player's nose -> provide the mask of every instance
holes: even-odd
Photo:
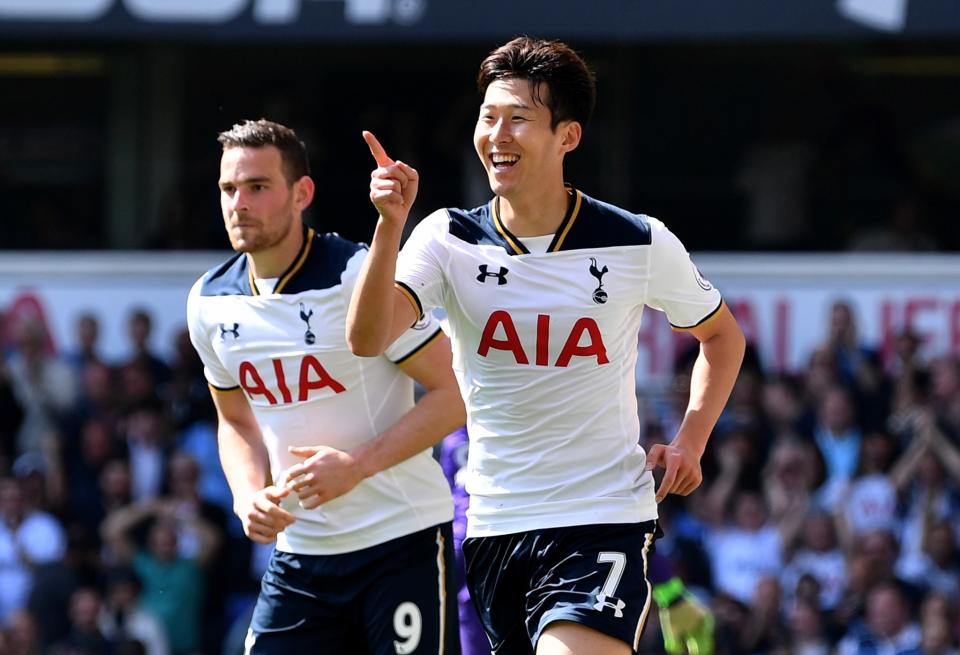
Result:
[[[236,212],[241,211],[245,211],[249,209],[249,197],[246,191],[242,189],[238,189],[229,199],[229,208]]]
[[[512,139],[511,125],[508,119],[502,118],[492,126],[490,136],[491,141],[495,143],[502,143]]]

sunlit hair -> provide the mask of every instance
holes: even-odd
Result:
[[[280,151],[285,177],[290,185],[302,177],[310,174],[309,164],[305,145],[292,129],[278,123],[264,119],[258,119],[236,124],[229,130],[219,133],[218,142],[222,144],[224,150],[240,147],[259,148],[267,146],[274,146]]]
[[[596,86],[595,77],[581,57],[565,43],[522,36],[516,38],[492,51],[481,64],[477,80],[479,90],[482,96],[492,82],[508,79],[521,79],[531,81],[534,100],[548,108],[551,113],[551,128],[555,129],[560,122],[570,120],[576,121],[585,127],[589,121],[595,104]],[[543,88],[548,91],[544,97]]]

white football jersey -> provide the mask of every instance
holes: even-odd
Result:
[[[652,474],[644,472],[645,454],[640,446],[635,383],[638,332],[644,305],[664,312],[675,329],[693,328],[715,316],[723,303],[718,291],[702,278],[680,242],[659,220],[628,212],[571,190],[570,210],[544,253],[532,253],[505,228],[497,213],[497,200],[475,210],[445,209],[429,215],[414,230],[398,258],[397,284],[421,313],[437,306],[447,311],[456,375],[467,407],[470,444],[466,487],[471,496],[468,518],[468,536],[500,535],[535,529],[586,524],[638,522],[657,518]]]
[[[187,309],[190,337],[204,364],[207,380],[216,393],[244,393],[253,411],[268,451],[272,478],[277,481],[288,467],[302,460],[288,453],[288,446],[324,445],[348,451],[371,439],[394,424],[414,403],[414,382],[395,365],[414,356],[441,335],[437,322],[428,316],[411,328],[380,357],[362,358],[352,355],[345,341],[346,311],[366,249],[332,234],[318,235],[310,228],[298,257],[269,294],[260,294],[244,255],[238,255],[201,277],[190,292]],[[452,497],[439,465],[428,450],[360,483],[354,490],[313,510],[300,509],[294,493],[281,503],[297,520],[276,538],[278,550],[302,554],[333,554],[358,550],[452,520]]]

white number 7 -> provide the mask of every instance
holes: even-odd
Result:
[[[605,598],[614,597],[624,571],[626,560],[626,555],[621,552],[599,552],[597,562],[600,563],[609,563],[612,565],[601,592]]]

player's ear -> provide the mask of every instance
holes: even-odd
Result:
[[[315,184],[311,177],[307,176],[303,176],[293,184],[293,188],[294,202],[298,209],[303,210],[307,208],[312,202],[315,192]]]
[[[558,126],[562,136],[561,146],[564,153],[572,151],[579,145],[582,135],[582,125],[577,121],[565,121]]]

